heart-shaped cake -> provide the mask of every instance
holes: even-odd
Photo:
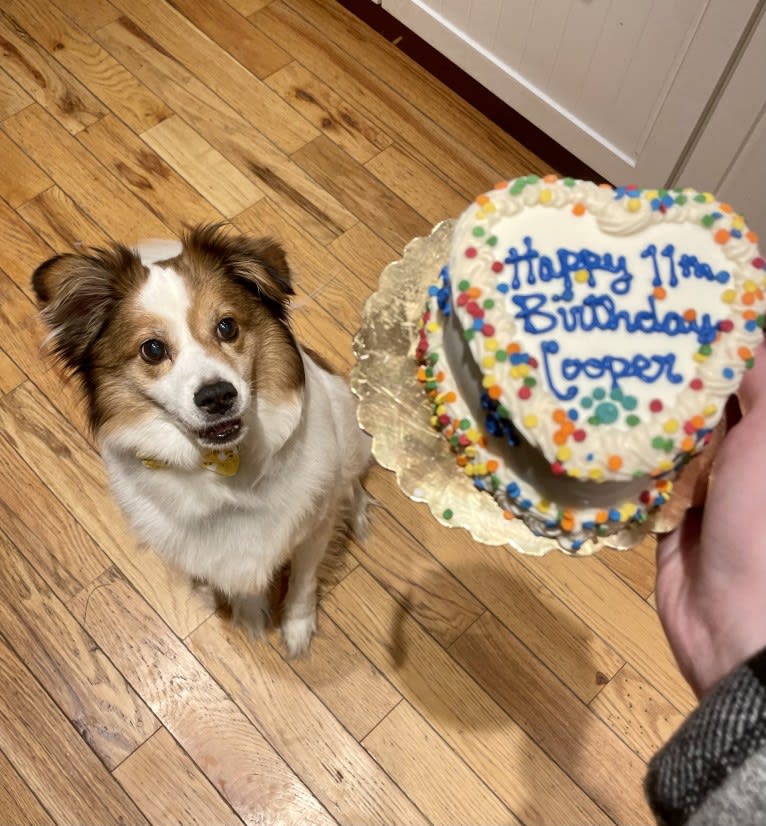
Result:
[[[763,333],[766,279],[765,263],[743,218],[711,195],[689,189],[657,190],[618,188],[567,178],[529,176],[504,183],[477,198],[456,222],[449,261],[430,290],[418,345],[421,373],[434,407],[433,421],[455,449],[458,462],[479,488],[492,493],[509,516],[520,515],[536,533],[557,536],[564,546],[576,550],[586,538],[613,533],[632,523],[641,522],[669,499],[673,480],[683,465],[708,442],[729,395],[735,392]]]

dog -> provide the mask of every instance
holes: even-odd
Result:
[[[289,301],[294,292],[285,252],[275,240],[231,234],[221,225],[205,225],[186,230],[178,241],[156,241],[57,255],[39,266],[31,277],[52,352],[81,383],[86,398],[89,422],[98,443],[113,494],[138,538],[196,581],[208,583],[230,607],[233,620],[261,637],[270,623],[269,586],[276,573],[289,563],[290,574],[280,627],[288,656],[304,655],[316,630],[317,569],[336,531],[347,524],[356,535],[364,534],[368,498],[360,482],[370,462],[370,438],[357,426],[354,399],[346,383],[296,340],[289,323]]]

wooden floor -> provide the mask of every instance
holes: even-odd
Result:
[[[366,547],[351,546],[322,598],[318,633],[308,660],[287,662],[275,633],[268,643],[252,644],[214,613],[212,601],[134,544],[111,498],[75,392],[40,357],[41,330],[31,298],[30,273],[48,255],[89,244],[172,235],[185,223],[227,218],[244,231],[275,234],[287,247],[299,287],[295,319],[300,336],[345,371],[352,366],[351,340],[383,265],[399,257],[407,241],[461,211],[471,197],[504,177],[552,169],[332,0],[4,0],[0,5],[0,816],[2,824],[330,824],[402,826],[421,824],[646,824],[652,821],[641,791],[646,762],[690,710],[694,701],[673,663],[655,614],[653,547],[576,561],[554,553],[540,560],[477,544],[464,531],[445,529],[399,491],[391,472],[375,468],[367,485],[378,501]]]

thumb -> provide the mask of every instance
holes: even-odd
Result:
[[[656,563],[659,576],[664,568],[671,564],[670,560],[677,559],[679,564],[685,567],[689,563],[691,554],[699,545],[702,526],[703,508],[699,506],[691,506],[685,513],[679,525],[671,532],[658,538],[656,552]]]
[[[753,408],[766,403],[766,346],[762,340],[754,353],[754,366],[746,371],[737,394],[743,414],[747,413]]]

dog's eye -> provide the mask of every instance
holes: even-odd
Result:
[[[168,355],[166,346],[163,342],[157,339],[151,339],[142,343],[140,347],[140,354],[143,360],[150,364],[158,364],[164,360]]]
[[[236,321],[230,317],[225,317],[218,322],[216,329],[216,333],[219,339],[223,341],[232,341],[238,336],[238,327]]]

